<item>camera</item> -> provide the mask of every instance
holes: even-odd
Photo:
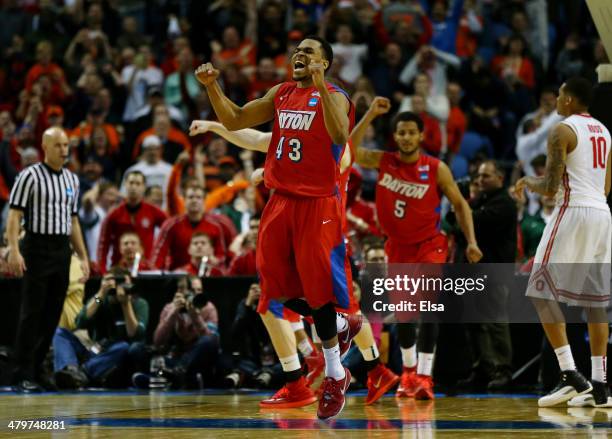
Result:
[[[208,303],[208,299],[204,293],[196,294],[192,291],[186,291],[185,294],[185,299],[186,303],[190,303],[194,308],[199,309],[203,307]],[[180,310],[183,313],[187,312],[186,307]]]
[[[117,292],[117,287],[122,287],[124,290],[126,294],[131,294],[132,291],[134,287],[134,285],[130,283],[126,283],[125,281],[125,277],[123,276],[113,276],[112,278],[115,282],[116,287],[114,288],[109,289],[107,293],[108,296],[116,296]]]

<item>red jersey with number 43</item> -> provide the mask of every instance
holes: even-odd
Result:
[[[440,233],[440,207],[441,195],[437,183],[437,170],[440,163],[438,159],[421,153],[419,158],[415,163],[409,164],[401,161],[398,153],[384,153],[380,163],[379,174],[376,189],[376,204],[379,221],[386,235],[392,240],[407,244],[413,244],[430,239]]]
[[[337,194],[339,190],[338,185],[340,173],[340,161],[345,145],[335,145],[332,140],[325,126],[321,96],[315,87],[299,88],[295,82],[287,82],[280,85],[275,97],[275,117],[271,139],[265,163],[264,181],[267,187],[289,195],[312,197],[324,197]],[[334,85],[327,83],[327,87],[330,92],[339,92],[346,96],[349,103],[349,132],[353,129],[354,121],[354,107],[345,91]]]

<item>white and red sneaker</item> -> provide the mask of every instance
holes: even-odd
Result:
[[[329,377],[325,377],[322,386],[322,392],[317,413],[318,418],[324,420],[336,417],[342,410],[345,404],[345,393],[350,385],[351,378],[351,374],[348,368],[344,367],[345,373],[345,377],[339,380]]]

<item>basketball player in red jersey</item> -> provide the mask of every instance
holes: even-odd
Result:
[[[268,91],[265,96],[239,107],[226,97],[216,79],[221,73],[208,63],[196,68],[196,79],[206,87],[212,105],[220,121],[231,130],[254,127],[274,119],[273,134],[265,165],[265,184],[274,191],[262,214],[256,257],[262,292],[257,311],[264,312],[272,299],[283,300],[286,307],[304,315],[312,314],[318,334],[322,341],[326,367],[318,413],[320,420],[337,416],[344,406],[346,390],[350,383],[350,372],[340,363],[340,351],[346,349],[353,335],[349,329],[341,347],[337,336],[335,304],[347,308],[349,299],[345,262],[346,250],[342,234],[341,205],[337,184],[339,175],[339,161],[354,122],[354,107],[344,90],[325,82],[324,74],[334,60],[330,44],[317,36],[304,38],[296,48],[291,60],[293,67],[293,81],[279,84]]]
[[[354,340],[362,354],[368,372],[366,405],[371,405],[381,398],[386,392],[397,385],[399,378],[380,361],[380,355],[369,322],[365,319]],[[299,369],[298,365],[291,366],[284,358],[295,357],[299,348],[309,369],[309,377],[318,371],[318,358],[310,355],[309,345],[305,350],[301,346],[305,345],[306,340],[297,345],[283,341],[292,339],[288,326],[281,323],[279,319],[284,318],[294,325],[301,321],[292,317],[293,312],[287,309],[281,310],[272,309],[278,315],[273,317],[272,313],[261,314],[261,316],[272,339],[273,345],[285,372],[291,372],[291,368]],[[267,153],[273,133],[249,129],[230,131],[219,122],[196,120],[191,123],[189,134],[193,136],[211,131],[227,140],[233,144],[245,149]],[[260,402],[260,408],[291,408],[303,406],[312,402],[312,394],[298,382],[289,386],[285,386],[272,397]],[[342,205],[343,227],[345,235],[347,230],[346,212],[347,188],[353,157],[349,148],[345,149],[340,161],[340,173],[339,186],[342,197]],[[349,309],[336,309],[340,312],[350,314],[360,314],[360,308],[350,287]],[[253,172],[252,181],[257,186],[263,179],[263,169]],[[339,319],[337,330],[342,331],[343,319]],[[284,331],[289,332],[282,338],[277,335]],[[350,265],[347,255],[346,263]]]
[[[399,113],[393,121],[394,137],[399,149],[397,153],[369,150],[360,146],[367,128],[375,118],[390,111],[390,102],[387,98],[376,97],[366,114],[352,132],[351,143],[357,163],[363,167],[380,169],[376,192],[377,214],[381,225],[388,238],[384,249],[389,263],[443,263],[447,260],[448,246],[446,236],[440,232],[440,196],[445,195],[453,206],[458,220],[467,242],[466,257],[471,262],[477,262],[483,257],[475,239],[471,209],[461,194],[447,165],[433,157],[420,152],[424,129],[423,122],[418,115],[410,112]],[[412,322],[398,325],[398,330],[404,367],[396,397],[414,397],[418,399],[433,399],[433,383],[431,375],[437,334],[437,323],[422,323],[419,328],[418,365],[417,369],[416,325]]]

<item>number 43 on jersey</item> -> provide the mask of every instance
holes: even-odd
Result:
[[[295,138],[292,138],[287,141],[287,143],[289,150],[288,156],[291,161],[295,162],[299,162],[302,157],[302,150],[301,152],[302,145],[299,139]],[[285,137],[283,135],[279,140],[276,150],[276,159],[279,160],[282,158],[284,145],[285,141]]]

